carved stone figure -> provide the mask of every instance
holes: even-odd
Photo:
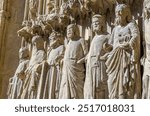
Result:
[[[116,25],[112,33],[111,42],[113,46],[113,48],[112,52],[108,55],[108,59],[106,63],[107,66],[108,80],[109,98],[114,99],[133,98],[140,98],[141,95],[140,90],[141,83],[140,82],[140,71],[139,67],[140,51],[140,43],[139,30],[135,21],[133,19],[132,21],[130,9],[127,5],[123,4],[118,4],[120,5],[117,5],[115,10],[116,18]]]
[[[8,80],[7,75],[15,75],[9,80],[10,82],[8,92],[8,98],[49,99],[83,99],[81,98],[90,99],[102,99],[141,98],[141,92],[142,90],[142,98],[150,98],[149,85],[149,75],[150,61],[149,57],[150,49],[149,45],[150,43],[149,39],[150,27],[150,0],[144,0],[144,7],[142,6],[143,0],[23,0],[20,5],[17,4],[17,0],[2,0],[0,7],[0,27],[3,29],[0,29],[0,96],[6,94],[2,92],[6,89],[5,80]],[[18,60],[14,52],[19,49],[18,46],[19,39],[12,39],[16,37],[14,33],[18,28],[19,24],[21,27],[21,19],[23,19],[22,27],[17,33],[21,40],[21,48],[19,54],[25,54],[27,49],[29,53],[28,58],[20,57],[19,66],[17,62]],[[140,36],[143,41],[144,49],[140,47]],[[11,49],[8,47],[11,42],[15,48]],[[140,59],[142,64],[144,65],[144,70],[141,70]],[[143,9],[144,11],[144,17],[141,17]],[[141,75],[143,73],[143,81],[141,82]],[[10,56],[14,61],[9,60]],[[17,68],[14,64],[18,66],[17,70],[13,71]],[[144,50],[144,54],[145,55],[140,51]],[[141,86],[141,84],[143,87],[143,92]]]
[[[43,98],[48,99],[58,99],[60,85],[62,73],[62,68],[61,70],[62,66],[61,61],[63,59],[64,53],[64,49],[63,40],[62,36],[58,33],[56,32],[52,32],[51,36],[49,38],[49,42],[50,46],[49,46],[47,62],[48,64],[48,69],[46,79],[44,93]]]
[[[142,59],[142,63],[144,66],[143,82],[143,89],[142,98],[145,99],[150,99],[150,71],[149,73],[150,69],[149,71],[150,67],[150,34],[149,36],[150,32],[150,2],[149,0],[145,0],[144,5],[145,9],[144,7],[144,18],[145,34],[145,40],[143,41],[144,43],[144,55]]]
[[[11,78],[10,79],[9,87],[8,88],[8,92],[7,94],[9,99],[18,99],[22,96],[20,96],[22,92],[23,88],[23,82],[25,78],[25,70],[27,69],[29,61],[29,53],[28,48],[20,48],[19,53],[19,57],[20,61],[15,73],[13,77]]]
[[[100,15],[94,15],[92,19],[92,24],[93,30],[95,33],[95,35],[91,43],[89,52],[87,56],[87,60],[86,75],[84,89],[84,98],[97,99],[103,99],[108,98],[108,94],[107,79],[106,68],[105,63],[105,59],[101,58],[108,52],[108,46],[106,49],[106,44],[107,44],[110,37],[110,36],[106,31],[106,21],[104,16]]]
[[[22,47],[28,47],[29,45],[29,43],[31,43],[32,36],[31,31],[32,33],[32,26],[31,28],[32,24],[30,21],[24,21],[23,25],[24,27],[17,31],[18,36],[22,38],[21,48]]]
[[[59,15],[55,13],[51,14],[48,15],[46,20],[47,24],[51,26],[52,30],[58,31],[56,30],[59,29],[59,22],[58,24],[59,20]]]
[[[69,24],[69,17],[66,15],[60,15],[59,18],[59,31],[64,35],[66,35],[66,31],[67,27]]]
[[[29,67],[27,68],[25,72],[26,74],[26,78],[24,82],[23,88],[23,92],[21,96],[21,98],[30,99],[35,99],[37,96],[37,92],[39,80],[41,75],[42,65],[43,61],[46,59],[46,55],[44,49],[44,42],[42,37],[38,35],[37,35],[32,38],[32,45],[33,45],[31,58],[29,63]]]
[[[64,56],[63,69],[62,75],[62,79],[60,88],[59,97],[61,99],[79,99],[83,98],[83,88],[84,84],[85,72],[84,59],[87,52],[84,39],[79,36],[79,30],[78,26],[74,24],[70,24],[67,28],[67,38],[69,38],[69,43],[67,44]]]

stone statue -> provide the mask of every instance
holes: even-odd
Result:
[[[108,41],[110,37],[110,36],[106,31],[106,21],[104,16],[100,15],[97,14],[92,17],[92,24],[93,30],[95,33],[95,35],[91,43],[89,52],[87,56],[87,60],[86,75],[84,87],[84,98],[97,99],[104,99],[108,98],[108,94],[107,79],[106,69],[104,55],[110,51],[108,51],[109,49],[111,50],[111,46],[109,46],[110,48],[106,47],[106,45],[108,46]]]
[[[38,35],[35,35],[32,39],[32,53],[28,68],[27,68],[25,72],[26,76],[26,78],[24,82],[23,88],[23,92],[21,96],[21,98],[30,99],[35,99],[37,97],[37,93],[38,85],[41,73],[42,68],[42,64],[43,62],[46,58],[46,54],[44,50],[44,42],[42,37]]]
[[[56,32],[52,32],[51,36],[49,38],[49,42],[50,46],[49,46],[47,62],[48,62],[48,69],[46,79],[44,93],[43,98],[48,99],[58,99],[60,85],[62,73],[62,68],[61,70],[62,66],[61,61],[63,59],[64,53],[64,49],[65,51],[63,43],[64,41],[61,35],[62,34],[60,34]]]
[[[59,29],[59,22],[58,24],[59,20],[59,15],[55,13],[51,14],[49,14],[46,19],[47,24],[50,26],[51,26],[52,30],[58,31],[56,30]]]
[[[84,39],[79,36],[79,30],[78,26],[74,24],[70,24],[67,28],[67,38],[69,39],[69,43],[67,44],[64,56],[63,69],[62,75],[62,79],[60,88],[59,97],[61,99],[82,99],[83,97],[83,90],[85,74],[85,68],[84,64],[85,56],[87,53],[87,51]]]
[[[144,0],[144,7],[142,7],[143,0],[26,0],[21,4],[26,6],[18,12],[17,8],[23,7],[13,3],[8,3],[12,0],[2,0],[5,1],[1,6],[7,6],[8,8],[2,8],[2,14],[1,18],[5,20],[1,31],[5,33],[9,32],[7,36],[0,37],[1,44],[0,49],[3,55],[0,55],[0,95],[4,95],[3,91],[5,90],[5,86],[2,85],[7,78],[7,71],[10,75],[13,69],[6,69],[16,66],[8,65],[11,62],[7,56],[14,58],[9,50],[9,43],[12,43],[12,39],[8,38],[9,37],[17,38],[13,34],[14,30],[18,28],[20,20],[13,26],[5,23],[15,22],[12,20],[8,20],[10,17],[4,15],[12,14],[12,19],[14,15],[23,19],[23,24],[21,28],[17,33],[21,40],[21,46],[19,54],[25,54],[19,57],[20,62],[17,69],[13,77],[8,81],[10,81],[8,89],[8,98],[39,99],[108,99],[106,98],[115,99],[120,99],[125,98],[129,99],[134,98],[150,98],[149,85],[149,69],[150,65],[149,54],[150,49],[149,45],[150,21],[149,22],[150,14],[150,0]],[[140,48],[140,36],[143,40],[144,49]],[[145,69],[140,71],[140,57],[142,56],[141,61]],[[144,70],[143,81],[141,83],[141,74]],[[141,17],[142,9],[143,9],[144,18]],[[17,40],[12,44],[17,45]],[[144,50],[144,55],[139,53]],[[8,6],[13,5],[11,10]],[[142,89],[141,84],[143,87],[143,92],[141,96]],[[19,48],[14,45],[15,49]],[[16,63],[17,59],[12,63]],[[5,13],[6,9],[9,10]],[[13,31],[8,31],[9,29]]]
[[[150,69],[149,71],[150,65],[150,53],[149,55],[150,51],[150,34],[149,36],[150,32],[150,2],[149,0],[145,0],[144,3],[144,20],[145,34],[145,38],[143,42],[144,46],[144,55],[142,59],[142,63],[144,66],[143,82],[143,89],[142,98],[145,99],[150,99],[150,72],[149,74]]]
[[[140,35],[138,27],[135,21],[133,19],[132,21],[130,9],[127,5],[123,4],[118,4],[116,7],[115,11],[116,17],[116,25],[112,33],[111,42],[113,46],[113,49],[108,56],[108,58],[106,64],[107,66],[108,80],[109,98],[112,99],[122,99],[129,98],[127,99],[136,98],[140,98],[141,95],[140,90],[141,83],[140,82],[140,70],[139,66],[140,66],[139,62],[140,56],[140,39],[139,35]]]
[[[66,15],[60,15],[59,18],[59,31],[64,35],[66,35],[66,31],[68,24],[69,26],[69,21],[70,21],[68,16]]]
[[[20,48],[19,53],[19,57],[20,61],[15,73],[13,77],[11,78],[10,79],[9,87],[8,88],[8,92],[7,94],[9,99],[18,99],[22,96],[20,96],[22,92],[23,86],[22,87],[23,83],[23,82],[25,78],[25,70],[27,69],[29,62],[29,52],[28,48]]]
[[[21,29],[17,31],[18,36],[22,38],[21,48],[22,47],[28,47],[29,45],[29,43],[31,43],[32,36],[31,31],[32,33],[32,26],[31,28],[32,24],[30,21],[24,21],[23,24],[23,28],[21,28]]]

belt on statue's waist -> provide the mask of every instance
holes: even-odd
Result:
[[[89,57],[97,57],[97,55],[92,55]]]
[[[65,58],[65,60],[77,60],[77,58]]]

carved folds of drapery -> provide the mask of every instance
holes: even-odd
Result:
[[[141,45],[142,42],[140,38],[142,32],[139,31],[141,25],[140,21],[141,17],[141,12],[137,11],[130,7],[136,4],[140,4],[135,0],[26,0],[25,5],[25,10],[24,14],[23,27],[17,32],[22,40],[21,47],[29,49],[29,67],[23,72],[27,75],[24,80],[26,85],[22,86],[23,88],[22,98],[50,98],[54,99],[59,98],[85,98],[100,99],[109,98],[113,99],[117,98],[141,98],[141,87],[142,83],[141,79],[143,72],[141,72],[140,59],[143,54],[139,52],[143,49]],[[145,24],[145,37],[146,53],[148,53],[149,44],[148,39],[148,29],[146,25],[150,26],[149,19],[149,7],[146,1],[146,7],[143,11]],[[145,84],[143,98],[150,98],[148,97],[144,97],[149,95],[147,91],[147,86]],[[146,80],[150,78],[147,73],[148,67],[144,67],[144,72]],[[144,63],[149,63],[149,61],[144,61]],[[141,8],[141,6],[137,6]]]

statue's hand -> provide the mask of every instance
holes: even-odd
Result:
[[[126,49],[130,48],[129,47],[129,43],[128,42],[126,43],[120,44],[120,47]]]
[[[107,53],[111,51],[112,51],[113,47],[111,44],[105,43],[103,44],[103,48]]]
[[[109,53],[104,54],[106,55],[100,56],[100,60],[105,61],[106,61],[109,55]]]

